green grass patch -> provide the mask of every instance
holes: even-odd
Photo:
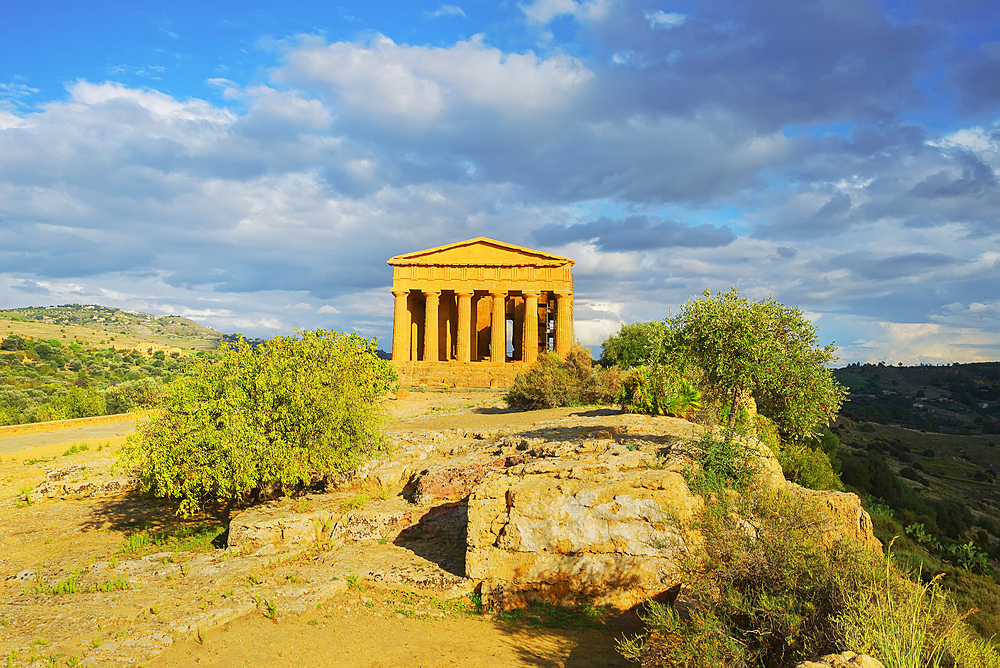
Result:
[[[158,550],[164,550],[180,552],[197,552],[224,547],[224,537],[227,531],[223,526],[210,522],[196,525],[181,525],[158,530],[142,530],[127,534],[118,553],[125,554],[147,553]]]
[[[607,618],[611,613],[610,607],[596,607],[589,605],[563,606],[545,601],[532,601],[525,609],[515,609],[498,613],[496,617],[499,621],[510,624],[525,624],[529,626],[540,628],[603,628]]]
[[[81,453],[89,450],[89,446],[85,443],[84,443],[79,445],[74,444],[61,455],[65,457],[75,454]]]

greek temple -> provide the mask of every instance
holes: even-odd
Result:
[[[455,387],[507,387],[519,373],[525,372],[543,351],[554,351],[564,358],[574,342],[572,259],[480,237],[393,257],[386,262],[393,267],[394,318],[393,323],[392,358],[404,385],[445,384]]]

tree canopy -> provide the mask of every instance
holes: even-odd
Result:
[[[144,492],[180,500],[179,512],[189,514],[202,508],[212,498],[232,505],[271,489],[290,491],[326,475],[349,471],[388,448],[383,429],[387,416],[381,400],[397,378],[393,366],[378,357],[375,341],[325,330],[305,331],[298,337],[277,337],[255,349],[243,340],[221,346],[221,359],[204,367],[198,376],[175,381],[163,398],[164,413],[140,425],[125,447],[123,463],[138,467]]]
[[[704,370],[706,383],[727,401],[731,421],[736,419],[736,409],[741,398],[752,396],[760,412],[769,417],[786,433],[796,438],[804,437],[836,415],[846,393],[826,366],[836,359],[834,344],[820,346],[815,328],[798,308],[785,306],[771,297],[757,301],[746,298],[734,288],[727,292],[713,295],[709,292],[682,305],[676,315],[659,322],[623,326],[619,334],[605,342],[605,359],[634,366],[642,363],[671,364],[681,368],[694,365]]]

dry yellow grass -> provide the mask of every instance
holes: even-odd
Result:
[[[204,349],[204,340],[171,339],[167,337],[154,337],[140,338],[133,335],[113,332],[102,329],[84,326],[51,324],[0,319],[0,338],[13,334],[41,339],[56,339],[67,345],[75,342],[87,347],[98,348],[134,349],[147,355],[151,347],[154,352],[161,350],[168,352],[180,351],[184,348]]]

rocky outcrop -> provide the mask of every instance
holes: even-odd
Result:
[[[844,539],[857,541],[873,552],[881,554],[882,550],[881,542],[874,536],[871,518],[863,508],[857,495],[845,492],[809,490],[795,486],[798,492],[806,498],[816,501],[826,512],[830,521],[824,533],[828,539]]]
[[[532,451],[539,455],[514,466],[488,474],[470,497],[466,568],[469,578],[483,580],[481,595],[487,605],[500,608],[517,606],[534,597],[568,603],[589,602],[627,608],[671,587],[679,578],[679,566],[698,536],[685,528],[702,502],[689,492],[682,473],[690,463],[681,440],[696,428],[683,420],[646,418],[644,423],[664,428],[630,438],[626,430],[597,432],[598,438],[551,442]]]
[[[539,455],[518,465],[489,472],[470,496],[466,567],[468,577],[482,581],[481,592],[485,604],[499,609],[522,605],[529,599],[542,598],[567,604],[588,603],[626,608],[657,596],[679,582],[682,562],[702,540],[690,521],[703,502],[689,491],[685,476],[695,466],[684,442],[697,434],[698,426],[673,418],[646,418],[640,429],[601,433],[602,438],[549,442],[530,451]],[[787,486],[791,492],[820,501],[829,511],[830,522],[825,532],[831,537],[859,540],[871,549],[881,549],[871,530],[871,522],[855,495],[807,490],[786,482],[772,453],[757,441],[748,442],[757,451],[762,476],[770,485]]]
[[[469,528],[466,567],[469,578],[486,580],[482,591],[485,604],[502,608],[521,605],[525,599],[539,597],[566,603],[589,602],[627,608],[676,584],[681,563],[695,537],[683,529],[701,503],[689,493],[681,475],[677,471],[655,470],[625,472],[608,481],[602,474],[567,463],[548,474],[493,474],[479,486],[469,503]]]
[[[367,466],[360,474],[386,498],[363,498],[345,491],[307,497],[311,508],[293,508],[288,501],[267,503],[238,515],[230,525],[229,547],[244,554],[303,550],[316,543],[342,546],[376,541],[403,546],[439,565],[419,577],[408,571],[399,577],[456,585],[465,578],[478,583],[484,604],[495,609],[520,606],[535,598],[570,604],[587,603],[627,608],[662,594],[679,583],[683,563],[703,540],[691,521],[703,502],[687,488],[686,476],[696,467],[688,445],[702,427],[677,418],[602,413],[536,424],[527,430],[492,432],[416,430],[395,434],[396,451],[392,458]],[[855,495],[807,490],[786,482],[772,453],[756,441],[748,442],[757,452],[762,477],[769,483],[823,504],[831,519],[824,531],[831,538],[847,538],[880,550],[869,520]],[[377,577],[394,579],[397,575],[384,570]]]

